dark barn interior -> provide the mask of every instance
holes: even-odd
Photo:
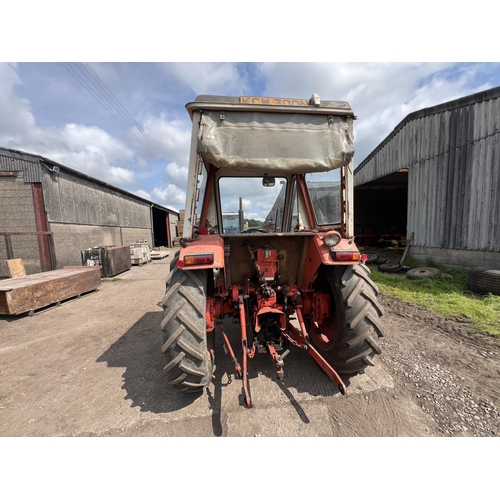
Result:
[[[354,188],[354,221],[356,242],[362,245],[371,246],[386,246],[390,240],[404,238],[407,232],[408,169],[403,169],[399,171]]]

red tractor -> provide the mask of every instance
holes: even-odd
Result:
[[[322,101],[314,93],[311,99],[200,96],[186,106],[193,123],[185,216],[180,250],[173,260],[163,303],[163,352],[166,359],[165,371],[172,386],[184,392],[202,391],[211,381],[214,369],[214,348],[216,336],[221,338],[233,360],[236,373],[242,380],[244,402],[247,407],[252,407],[247,364],[256,354],[267,353],[273,362],[278,378],[284,377],[284,359],[293,347],[305,350],[334,382],[341,393],[345,394],[346,388],[339,374],[350,376],[363,372],[381,351],[378,340],[383,335],[380,319],[383,313],[377,299],[378,291],[353,237],[353,111],[344,101]],[[226,317],[236,318],[240,325],[241,359],[239,363],[224,327]],[[233,219],[231,229],[222,214],[239,213],[237,232]],[[257,221],[259,226],[246,227],[245,220]]]

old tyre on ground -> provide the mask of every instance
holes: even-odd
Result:
[[[491,293],[495,295],[500,295],[500,270],[487,269],[483,268],[475,268],[467,270],[467,276],[466,281],[468,290],[478,293],[484,294],[487,293]]]
[[[408,278],[414,280],[428,278],[432,278],[439,275],[441,273],[438,269],[430,267],[418,267],[420,268],[415,268],[408,270],[406,274]]]
[[[207,270],[185,271],[178,268],[174,264],[171,268],[171,272],[167,280],[167,290],[163,300],[164,317],[161,326],[163,333],[163,344],[162,349],[166,362],[164,369],[167,375],[170,385],[179,390],[186,392],[198,392],[208,385],[211,379],[213,370],[213,359],[208,353],[205,312],[206,306]]]
[[[378,259],[378,255],[377,254],[373,254],[369,253],[365,255],[367,255],[366,264],[375,263],[376,263]]]
[[[402,266],[400,264],[388,263],[383,263],[378,266],[378,270],[381,272],[386,273],[398,273],[402,270]]]
[[[331,298],[330,308],[331,315],[328,321],[319,326],[319,332],[309,318],[307,326],[312,343],[326,360],[339,374],[352,375],[363,373],[366,366],[374,365],[373,359],[376,354],[382,354],[378,339],[384,335],[380,319],[383,314],[382,308],[379,304],[377,298],[379,291],[375,283],[371,280],[369,268],[363,264],[351,266],[323,266],[319,271],[314,286],[316,290],[328,293]]]

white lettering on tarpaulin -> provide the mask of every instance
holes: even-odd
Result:
[[[274,98],[247,96],[241,96],[240,99],[240,103],[245,104],[262,105],[262,104],[266,105],[299,106],[309,106],[309,100],[300,99],[278,98]]]

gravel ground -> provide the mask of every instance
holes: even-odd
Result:
[[[411,396],[422,410],[434,419],[441,435],[488,436],[497,436],[500,431],[500,393],[497,382],[500,371],[500,348],[498,340],[472,330],[467,325],[387,297],[382,297],[381,301],[387,313],[385,317],[387,333],[382,342],[384,363],[394,375],[397,385],[394,397],[398,397],[398,392]]]

